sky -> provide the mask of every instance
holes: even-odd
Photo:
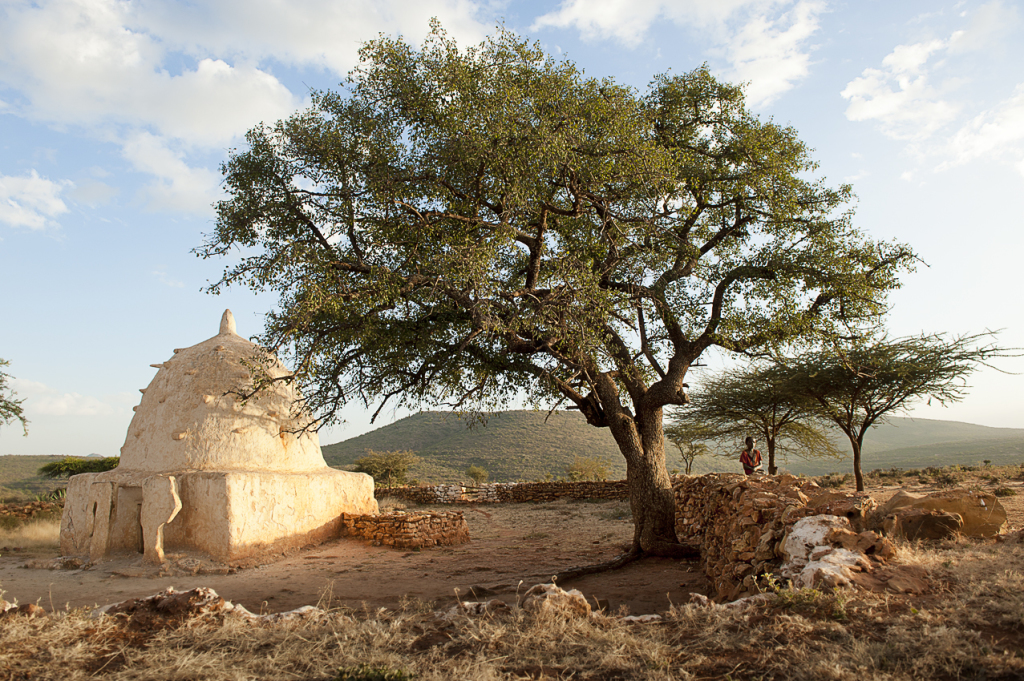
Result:
[[[228,263],[194,255],[215,223],[213,204],[222,196],[220,166],[254,125],[276,121],[307,105],[311,90],[336,88],[357,62],[360,43],[386,33],[419,44],[434,16],[461,45],[476,44],[500,25],[538,42],[552,55],[571,59],[590,76],[611,78],[643,91],[656,73],[686,72],[706,62],[719,78],[746,83],[747,103],[758,116],[797,128],[830,184],[851,182],[858,197],[856,223],[873,238],[910,243],[926,264],[902,278],[903,288],[891,297],[890,331],[896,335],[936,332],[959,334],[998,330],[1001,345],[1024,348],[1024,1],[917,0],[565,0],[562,4],[492,0],[208,0],[202,3],[161,0],[0,0],[0,352],[30,423],[27,438],[16,425],[0,429],[0,454],[116,455],[143,389],[174,350],[215,336],[223,309],[232,308],[242,336],[256,336],[276,299],[240,288],[215,296],[203,292]],[[1004,374],[987,368],[973,375],[968,398],[949,408],[921,404],[910,415],[1024,429],[1024,358],[1000,361]],[[384,411],[374,426],[361,404],[346,409],[346,424],[321,432],[322,444],[343,440],[402,417],[405,412]]]

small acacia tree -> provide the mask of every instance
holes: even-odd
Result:
[[[710,443],[714,443],[723,435],[714,426],[706,422],[700,422],[685,415],[677,415],[665,429],[665,437],[675,445],[684,464],[684,474],[691,474],[693,463],[697,457],[711,454],[712,450]]]
[[[698,388],[690,392],[691,403],[675,411],[673,423],[692,430],[702,429],[719,437],[735,438],[742,441],[749,435],[764,443],[767,449],[769,475],[777,474],[777,456],[796,456],[802,458],[842,457],[828,436],[815,399],[790,389],[788,373],[780,367],[760,362],[746,366],[725,370],[702,381]]]
[[[966,378],[989,359],[1014,355],[990,342],[979,346],[979,341],[994,334],[986,333],[948,338],[940,334],[868,341],[849,348],[837,347],[805,355],[784,365],[790,388],[795,394],[814,398],[820,415],[840,428],[850,441],[853,455],[853,465],[857,491],[864,491],[862,468],[863,439],[868,429],[892,415],[906,409],[909,402],[925,398],[945,404],[962,400],[967,389]]]
[[[24,400],[16,399],[16,394],[8,385],[8,380],[11,376],[2,370],[3,368],[9,366],[9,362],[0,358],[0,425],[9,425],[18,420],[22,426],[24,434],[27,436],[27,426],[28,422],[24,416],[22,404]]]
[[[280,294],[260,342],[291,360],[296,379],[321,423],[336,421],[342,405],[357,399],[380,410],[389,400],[412,407],[431,402],[458,410],[500,409],[523,394],[581,410],[590,425],[609,429],[626,461],[635,534],[628,560],[643,554],[684,555],[674,530],[675,502],[665,462],[662,416],[665,406],[685,404],[684,378],[691,365],[711,346],[739,351],[819,334],[883,310],[885,296],[914,257],[906,247],[869,241],[851,226],[850,189],[807,179],[816,167],[794,130],[757,119],[745,107],[742,88],[717,81],[705,67],[684,75],[656,77],[646,94],[605,79],[585,78],[572,62],[551,59],[539,48],[504,30],[463,51],[436,25],[420,49],[386,36],[364,45],[343,92],[314,92],[310,108],[272,126],[250,130],[247,148],[233,153],[223,168],[228,199],[217,204],[217,226],[198,253],[206,258],[244,250],[210,291],[237,283]]]
[[[355,462],[354,471],[368,474],[373,477],[376,484],[388,487],[405,484],[409,468],[420,460],[412,451],[381,451],[367,450],[367,454]]]

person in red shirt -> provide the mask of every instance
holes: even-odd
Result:
[[[745,441],[746,447],[742,452],[740,456],[740,460],[745,474],[750,475],[756,472],[760,472],[762,459],[761,454],[759,450],[754,449],[756,442],[752,437],[747,437]]]

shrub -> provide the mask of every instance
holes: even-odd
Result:
[[[607,479],[610,472],[608,464],[598,457],[583,457],[575,456],[572,464],[566,466],[565,471],[567,479],[574,482],[585,481],[601,481]]]
[[[47,464],[38,469],[38,475],[53,479],[66,478],[83,473],[107,471],[117,467],[119,463],[119,457],[90,458],[66,457],[59,461]]]
[[[1013,489],[1008,487],[1001,487],[994,490],[994,495],[998,497],[1007,497],[1016,496],[1017,492]]]
[[[376,485],[389,487],[405,484],[409,467],[419,461],[412,451],[391,451],[377,452],[373,450],[367,450],[367,455],[357,460],[353,469],[357,472],[367,473],[373,477]]]
[[[478,485],[485,483],[489,476],[488,472],[482,467],[475,465],[470,465],[466,470],[466,475]]]
[[[841,487],[852,479],[851,474],[841,474],[835,472],[819,477],[815,480],[819,486],[826,488],[837,488]]]

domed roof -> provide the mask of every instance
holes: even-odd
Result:
[[[232,312],[225,310],[217,336],[189,348],[177,349],[168,361],[153,366],[159,369],[143,396],[129,427],[118,468],[122,470],[161,471],[206,470],[258,470],[288,472],[310,471],[326,468],[315,431],[294,433],[310,421],[294,412],[300,396],[289,381],[276,381],[257,397],[244,401],[231,391],[244,391],[251,383],[250,371],[244,363],[260,362],[270,378],[285,376],[289,374],[278,359],[237,334]]]

